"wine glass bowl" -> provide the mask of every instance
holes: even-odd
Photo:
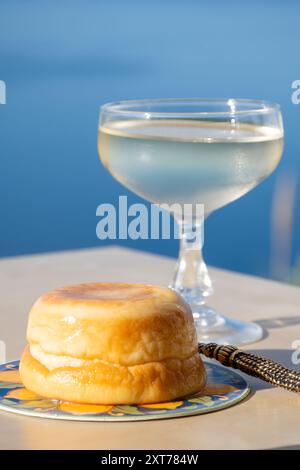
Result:
[[[221,315],[206,305],[206,298],[212,294],[212,284],[203,258],[199,241],[201,237],[190,237],[191,233],[200,232],[203,220],[198,219],[194,210],[189,220],[184,219],[182,209],[185,204],[203,204],[204,216],[246,194],[274,171],[281,158],[283,146],[283,125],[279,106],[264,101],[232,99],[159,99],[153,100],[125,101],[107,104],[101,107],[99,133],[99,151],[102,162],[115,178],[137,194],[154,203],[169,205],[182,231],[179,260],[171,286],[179,292],[190,304],[194,314],[199,340],[240,344],[254,341],[262,337],[262,329],[256,324],[232,320]]]

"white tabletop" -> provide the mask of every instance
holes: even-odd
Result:
[[[232,408],[205,415],[174,419],[126,423],[103,423],[60,421],[26,417],[0,411],[0,449],[221,449],[300,448],[300,396],[283,390],[276,389],[253,378],[246,378],[254,390],[247,399]],[[7,360],[18,358],[25,344],[25,331],[28,312],[34,300],[44,292],[58,286],[91,281],[120,281],[163,284],[167,284],[172,275],[174,264],[173,259],[120,248],[102,248],[2,259],[0,263],[1,312],[0,319],[0,340],[5,341],[7,350]],[[266,330],[265,339],[247,348],[285,363],[289,367],[300,368],[291,363],[292,343],[300,337],[300,289],[291,286],[217,269],[211,269],[216,291],[211,304],[225,314],[241,319],[258,321]]]

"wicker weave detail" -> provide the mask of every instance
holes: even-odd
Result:
[[[198,343],[198,351],[207,357],[216,360],[225,366],[238,369],[247,374],[258,378],[276,386],[281,387],[294,392],[300,393],[300,372],[289,369],[278,363],[270,359],[240,350],[234,346],[226,345],[218,345],[215,343]]]

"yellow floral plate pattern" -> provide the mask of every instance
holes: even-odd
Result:
[[[132,406],[124,405],[99,405],[79,404],[46,399],[36,395],[25,388],[20,380],[18,371],[19,360],[0,365],[0,410],[31,416],[56,419],[88,421],[130,421],[171,418],[208,413],[229,407],[243,400],[249,394],[250,389],[245,380],[234,371],[209,362],[205,362],[208,378],[206,388],[202,393],[191,396],[181,400],[176,400],[169,402],[145,405],[136,405]]]

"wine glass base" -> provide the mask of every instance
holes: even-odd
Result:
[[[260,340],[263,336],[263,329],[256,323],[242,321],[223,316],[218,313],[211,308],[203,305],[202,311],[193,313],[198,339],[198,341],[203,343],[214,342],[218,344],[229,344],[237,346],[255,342]]]

